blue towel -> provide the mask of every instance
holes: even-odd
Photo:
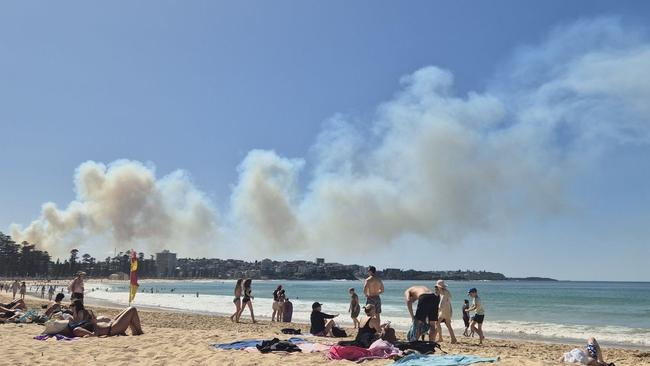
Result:
[[[443,355],[439,356],[431,355],[411,354],[395,362],[394,365],[407,366],[455,366],[470,365],[476,363],[480,363],[484,362],[488,363],[497,362],[500,358],[489,358],[467,355]]]
[[[262,344],[262,340],[241,340],[243,341],[231,342],[233,343],[213,344],[215,348],[227,350],[242,350],[249,347],[255,347]]]
[[[418,340],[416,337],[417,333],[416,332],[418,326],[420,329],[420,334],[427,334],[427,331],[428,333],[430,327],[428,323],[423,322],[421,323],[414,319],[407,333],[407,339],[409,342],[413,342]]]
[[[219,344],[212,344],[216,348],[226,350],[242,350],[249,347],[255,347],[262,344],[263,340],[244,340],[236,342]],[[292,343],[297,344],[306,342],[306,339],[294,337],[287,340]]]

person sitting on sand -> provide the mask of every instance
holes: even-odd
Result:
[[[350,299],[350,303],[348,311],[353,321],[354,328],[356,329],[360,328],[360,323],[358,317],[360,313],[360,307],[359,298],[356,293],[354,288],[349,288]]]
[[[62,309],[61,301],[63,300],[65,296],[63,293],[58,293],[55,298],[54,303],[49,306],[44,313],[45,316],[49,318],[50,317],[55,313],[61,311]]]
[[[337,318],[338,314],[332,315],[321,312],[322,304],[315,302],[312,305],[312,312],[310,318],[311,324],[310,331],[311,335],[327,337],[332,336],[332,329],[335,325],[333,318]]]
[[[614,366],[614,363],[607,363],[604,361],[601,349],[595,338],[591,337],[587,340],[586,352],[582,349],[576,348],[571,351],[564,354],[559,360],[561,362],[574,363],[578,363],[590,366]]]
[[[470,326],[471,332],[476,332],[479,336],[479,344],[483,344],[482,343],[485,337],[482,330],[482,326],[484,319],[484,308],[481,301],[476,288],[472,288],[468,291],[468,295],[473,298],[473,305],[465,311],[468,312],[474,311],[475,315],[471,319]]]
[[[368,304],[363,308],[366,315],[360,322],[359,330],[355,339],[355,342],[366,348],[370,346],[373,342],[381,337],[387,324],[382,326],[377,315],[374,305]]]
[[[231,321],[238,323],[242,307],[242,303],[241,299],[242,293],[242,285],[243,279],[239,278],[236,282],[234,290],[234,297],[233,302],[236,306],[236,310],[234,314],[230,317]]]
[[[244,292],[242,300],[242,307],[240,311],[239,316],[240,318],[246,306],[249,308],[253,324],[256,323],[253,308],[252,301],[254,298],[252,295],[252,279],[249,278],[244,281],[243,286],[243,292]]]
[[[430,289],[424,286],[412,286],[405,291],[405,296],[407,309],[412,319],[414,319],[418,324],[429,323],[429,340],[433,342],[435,339],[436,330],[438,327],[438,323],[439,297]],[[416,335],[415,339],[419,340],[422,335],[420,332],[421,326],[417,326]],[[413,304],[416,300],[418,302],[415,314],[413,311]]]

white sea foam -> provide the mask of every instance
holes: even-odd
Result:
[[[645,349],[650,348],[650,333],[649,329],[617,326],[592,326],[504,320],[491,320],[487,317],[484,327],[487,336],[493,337],[536,340],[569,343],[584,343],[588,337],[596,337],[600,343],[608,345],[641,348]],[[139,292],[134,302],[135,306],[186,311],[219,315],[230,315],[235,311],[231,296],[201,294],[198,298],[193,294]],[[86,296],[90,302],[106,302],[118,305],[128,305],[128,293],[124,290],[126,283],[105,283],[87,284],[87,288],[96,288],[97,290],[88,292]],[[411,321],[406,314],[404,307],[393,305],[384,305],[382,321],[389,320],[394,327],[402,330],[407,329]],[[336,321],[349,327],[352,323],[347,312],[348,304],[325,300],[324,312],[342,314]],[[294,308],[293,320],[297,322],[309,322],[312,301],[292,299]],[[255,317],[270,318],[272,310],[272,298],[254,298]],[[455,332],[462,335],[462,319],[454,319]],[[243,316],[245,320],[250,314],[247,309]]]

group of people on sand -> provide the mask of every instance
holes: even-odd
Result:
[[[42,310],[35,314],[31,313],[26,304],[23,296],[19,299],[15,299],[7,304],[0,304],[0,322],[9,322],[23,320],[26,315],[30,316],[27,322],[35,322],[45,325],[45,334],[50,335],[60,335],[70,337],[109,336],[124,335],[129,327],[133,336],[143,334],[139,313],[135,307],[129,307],[123,310],[112,319],[105,316],[96,316],[92,310],[86,308],[84,304],[84,279],[86,275],[83,271],[77,273],[67,288],[71,298],[70,304],[64,304],[65,293],[58,293],[50,304],[44,305]],[[48,325],[52,325],[51,329]]]
[[[4,289],[7,294],[11,290],[13,295],[12,299],[16,299],[17,294],[19,294],[20,299],[24,299],[25,295],[26,295],[27,289],[26,282],[19,282],[17,279],[10,283],[0,283],[0,292]]]
[[[230,317],[231,321],[239,323],[242,314],[248,306],[253,324],[256,323],[253,307],[252,283],[252,279],[248,278],[249,279],[238,279],[235,284],[233,302],[235,306],[235,311]],[[278,322],[291,322],[293,310],[293,305],[287,296],[285,291],[282,285],[278,285],[275,291],[273,291],[272,317],[271,321]]]

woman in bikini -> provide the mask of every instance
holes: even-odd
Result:
[[[242,297],[242,285],[243,279],[239,278],[236,282],[234,290],[234,297],[233,302],[236,306],[236,310],[234,314],[230,317],[231,321],[236,322],[238,323],[242,306],[241,295]]]
[[[125,335],[126,330],[130,327],[132,335],[139,335],[143,334],[139,315],[136,308],[132,307],[128,307],[122,311],[111,321],[98,322],[97,319],[91,311],[85,309],[82,301],[74,301],[70,306],[73,316],[73,320],[68,324],[68,328],[61,333],[66,336],[84,337],[93,336],[108,336]]]
[[[252,295],[252,290],[251,286],[253,281],[249,278],[243,282],[243,288],[244,292],[242,300],[242,306],[239,314],[239,318],[247,305],[249,309],[253,323],[256,323],[254,316],[253,306],[252,305],[252,301],[254,298]]]

